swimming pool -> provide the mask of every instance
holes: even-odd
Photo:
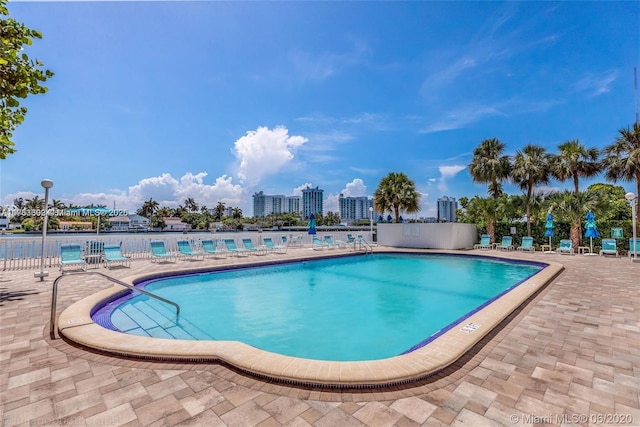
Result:
[[[403,254],[375,254],[377,255],[327,259],[157,279],[142,284],[146,290],[175,302],[181,306],[181,315],[176,319],[170,307],[143,295],[117,301],[94,314],[94,319],[105,326],[125,333],[164,338],[224,340],[239,341],[261,349],[289,356],[322,360],[349,361],[381,359],[399,355],[415,348],[432,336],[456,323],[501,294],[539,271],[540,265],[474,257]]]
[[[163,361],[201,363],[221,363],[260,378],[281,382],[312,386],[362,388],[396,385],[414,381],[430,376],[456,361],[484,337],[510,314],[528,300],[563,270],[562,264],[546,259],[543,264],[534,261],[533,265],[544,266],[540,271],[467,315],[460,322],[436,333],[407,353],[382,359],[363,361],[339,361],[317,360],[283,355],[234,340],[193,340],[156,338],[126,334],[107,329],[90,317],[106,305],[123,296],[123,288],[115,287],[100,291],[73,304],[62,312],[57,323],[59,333],[68,341],[82,347],[113,355]],[[190,272],[183,270],[170,270],[173,266],[160,266],[165,272],[161,273],[156,270],[160,267],[153,265],[155,271],[122,279],[128,283],[139,283],[163,276],[173,276]],[[302,251],[285,256],[290,260],[282,261],[283,257],[271,258],[262,264],[285,263],[294,260],[306,260],[336,256],[326,252]],[[260,260],[248,257],[240,259],[230,259],[218,262],[216,268],[222,270],[244,268],[241,264],[259,264]],[[505,256],[497,253],[471,257],[499,260]],[[424,254],[425,251],[405,249],[396,252]],[[77,282],[74,286],[81,286],[82,277],[74,278]],[[264,301],[258,301],[263,306],[268,304]],[[343,327],[347,329],[352,326],[348,324]]]

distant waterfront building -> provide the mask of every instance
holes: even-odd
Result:
[[[350,225],[360,220],[366,219],[370,219],[370,213],[369,208],[373,206],[373,200],[365,196],[359,197],[345,197],[340,193],[339,200],[339,210],[341,222]],[[376,220],[378,215],[374,210],[373,215],[374,222]]]
[[[253,217],[265,217],[272,214],[295,213],[300,212],[300,203],[301,199],[300,196],[294,196],[286,197],[283,195],[265,195],[263,191],[253,194]]]
[[[296,214],[301,212],[302,211],[301,206],[301,196],[289,196],[285,198],[285,205],[286,209],[285,212],[287,213],[291,213]]]
[[[308,186],[302,190],[302,213],[304,218],[308,218],[312,214],[316,215],[317,213],[323,214],[323,190],[318,187],[312,188]]]
[[[451,197],[444,196],[444,197],[437,199],[437,216],[438,222],[457,222],[456,211],[458,207],[457,202],[455,198]]]

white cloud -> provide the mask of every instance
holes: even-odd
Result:
[[[346,184],[344,189],[340,192],[345,197],[356,197],[367,196],[367,191],[366,193],[367,188],[362,179],[357,178],[352,181]]]
[[[279,126],[272,130],[266,127],[260,127],[255,131],[250,131],[244,136],[238,139],[234,144],[233,152],[238,160],[237,175],[241,183],[245,183],[250,187],[254,186],[260,182],[262,178],[277,173],[293,160],[295,150],[309,140],[301,136],[289,136],[287,128]]]
[[[574,86],[575,90],[587,93],[588,97],[592,98],[609,92],[611,84],[617,79],[619,74],[618,69],[597,74],[590,74],[577,81]]]
[[[447,180],[453,177],[463,170],[467,169],[467,166],[459,165],[452,165],[448,166],[439,166],[440,175],[441,175],[438,181],[438,189],[443,193],[448,192]]]
[[[301,196],[302,194],[302,190],[303,190],[308,187],[314,188],[312,183],[306,183],[304,184],[294,188],[291,193],[295,196]]]

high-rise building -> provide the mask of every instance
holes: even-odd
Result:
[[[451,197],[444,196],[444,197],[437,199],[437,218],[438,222],[457,222],[456,211],[458,206],[457,202],[455,198]]]
[[[373,206],[373,200],[365,196],[359,197],[345,197],[340,193],[339,200],[339,209],[341,222],[350,225],[357,221],[364,219],[370,219],[371,215],[369,208]],[[377,214],[374,210],[372,219],[377,220]]]
[[[302,190],[302,212],[304,218],[308,218],[311,214],[317,215],[318,213],[323,214],[323,190],[318,187],[312,188],[308,186]]]
[[[288,213],[292,213],[296,214],[301,212],[301,196],[289,196],[285,197],[285,212]]]
[[[265,195],[263,191],[253,194],[253,217],[265,217],[272,214],[292,213],[296,213],[300,212],[300,196],[296,196],[286,197],[282,195]]]

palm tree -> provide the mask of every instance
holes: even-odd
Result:
[[[633,128],[620,129],[618,136],[612,144],[606,147],[603,151],[604,158],[602,164],[605,170],[605,174],[606,178],[616,182],[620,180],[631,182],[635,180],[636,186],[636,197],[640,197],[640,123],[634,123]],[[640,203],[636,203],[636,218],[640,218]],[[636,223],[636,233],[640,236],[640,221]]]
[[[233,208],[232,209],[232,218],[236,219],[240,219],[243,217],[243,213],[241,208],[237,207]]]
[[[489,184],[489,194],[496,200],[502,193],[502,182],[509,177],[511,166],[509,156],[503,154],[505,149],[505,144],[494,138],[483,140],[480,145],[473,150],[473,158],[469,166],[469,170],[474,182]]]
[[[552,157],[551,162],[551,172],[553,176],[561,181],[569,179],[573,180],[575,194],[579,194],[579,177],[586,178],[597,175],[601,169],[601,165],[598,159],[600,154],[596,148],[587,148],[576,140],[571,140],[559,145],[559,154]]]
[[[553,194],[551,198],[551,205],[554,212],[558,212],[561,218],[569,221],[571,225],[570,232],[570,237],[574,247],[580,246],[582,236],[581,231],[582,220],[588,211],[592,210],[597,210],[599,202],[596,192],[583,192],[575,193],[569,190],[566,190],[562,192]]]
[[[151,198],[149,200],[144,202],[140,209],[138,209],[137,214],[147,218],[151,220],[154,214],[158,208],[159,207],[159,203]]]
[[[198,210],[198,205],[192,197],[190,197],[186,199],[184,203],[185,208],[190,212],[188,213],[192,213]]]
[[[513,167],[511,173],[512,180],[526,193],[526,197],[525,201],[526,205],[527,231],[527,235],[531,237],[531,207],[533,203],[534,187],[543,184],[548,184],[550,180],[550,157],[546,152],[544,148],[537,145],[531,144],[524,147],[522,150],[518,151],[514,157]]]
[[[214,209],[214,218],[216,221],[220,221],[224,215],[226,208],[225,203],[221,201],[219,201]]]
[[[415,183],[403,173],[396,173],[392,172],[382,179],[374,193],[374,202],[375,208],[378,212],[393,211],[395,214],[395,221],[399,222],[400,211],[401,209],[408,213],[414,213],[419,211],[419,200],[420,196],[415,187]]]

